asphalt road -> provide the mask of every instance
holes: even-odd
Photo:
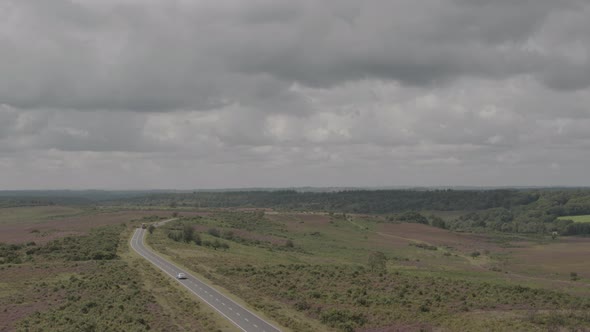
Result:
[[[167,274],[216,310],[223,316],[242,330],[248,332],[252,331],[261,332],[280,332],[280,330],[240,305],[223,295],[213,288],[189,273],[189,272],[178,267],[169,261],[158,255],[146,247],[143,242],[144,237],[146,230],[140,228],[135,231],[130,243],[132,248],[140,255]],[[180,280],[176,278],[177,274],[181,272],[186,274],[187,279]]]

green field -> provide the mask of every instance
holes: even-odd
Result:
[[[558,218],[558,219],[563,220],[571,220],[575,222],[582,223],[590,223],[590,215],[579,215],[575,216],[563,216]]]

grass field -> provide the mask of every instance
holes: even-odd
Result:
[[[558,218],[558,219],[563,220],[571,220],[575,222],[586,223],[590,223],[590,215],[580,215],[576,216],[563,216]]]

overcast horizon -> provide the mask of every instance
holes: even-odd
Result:
[[[0,6],[0,190],[55,189],[189,189],[319,187],[451,187],[590,186],[590,25],[590,2],[581,0],[425,0],[323,1],[255,0],[191,1],[181,0],[4,0]]]

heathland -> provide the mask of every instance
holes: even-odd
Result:
[[[0,331],[134,331],[232,331],[236,328],[129,250],[128,241],[134,227],[173,216],[177,219],[160,228],[151,228],[146,241],[153,249],[284,327],[285,331],[507,331],[590,330],[590,267],[587,263],[590,245],[585,226],[577,217],[590,213],[590,190],[527,190],[457,191],[352,191],[327,193],[286,191],[164,193],[100,194],[60,197],[56,193],[28,200],[26,195],[4,199],[0,213]]]

